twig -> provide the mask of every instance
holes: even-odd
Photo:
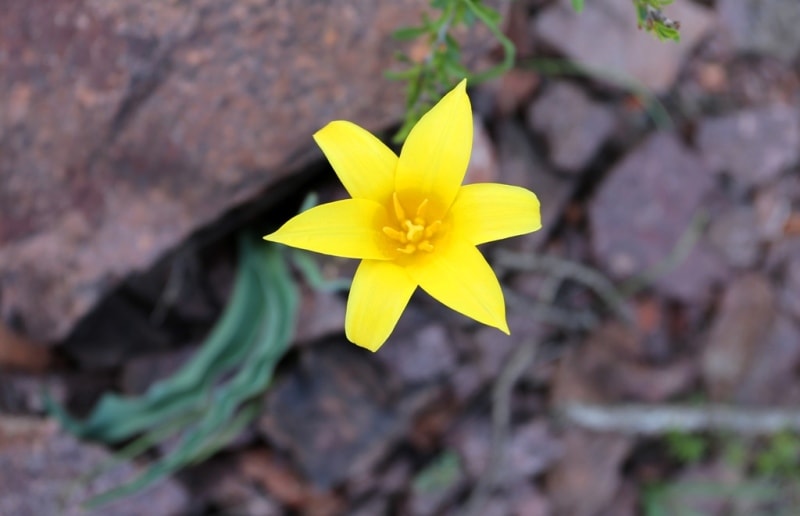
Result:
[[[563,59],[537,58],[523,61],[517,64],[519,68],[533,70],[543,75],[560,76],[570,76],[585,77],[599,81],[605,82],[631,93],[644,107],[647,114],[657,128],[668,130],[673,128],[674,124],[668,110],[655,94],[634,78],[599,67],[593,67],[584,63],[579,63]]]
[[[681,234],[677,242],[666,256],[642,273],[627,280],[620,286],[619,291],[625,296],[631,296],[636,294],[659,278],[673,270],[686,259],[701,237],[709,221],[707,212],[701,211],[695,214],[685,231]]]
[[[628,292],[621,291],[601,272],[580,263],[562,259],[553,256],[516,253],[500,249],[495,256],[495,266],[515,270],[544,272],[548,274],[541,288],[538,303],[533,304],[529,314],[534,319],[555,322],[563,327],[575,327],[576,323],[551,306],[560,287],[569,278],[583,284],[592,290],[626,323],[634,321],[625,301],[625,296],[635,292],[641,283],[630,282]],[[536,338],[520,343],[509,357],[498,377],[493,390],[492,421],[492,433],[489,462],[486,469],[478,480],[466,504],[466,515],[479,516],[496,483],[496,479],[504,458],[504,451],[511,419],[511,399],[515,385],[521,376],[535,361],[539,342]],[[669,255],[636,280],[649,281],[672,268],[684,258],[695,244],[704,224],[703,217],[697,216]],[[591,428],[592,423],[602,430],[605,424],[614,427],[616,417],[604,417],[581,411],[582,405],[569,405],[563,409],[568,420]],[[797,414],[797,427],[800,428],[800,414]],[[514,294],[510,293],[509,297],[514,300]],[[648,433],[642,430],[633,433]]]
[[[534,363],[538,351],[539,339],[535,336],[520,343],[510,355],[503,367],[493,388],[492,405],[492,431],[489,460],[486,468],[478,480],[465,506],[467,516],[479,516],[495,485],[498,474],[502,466],[511,417],[511,399],[515,385],[524,372]],[[552,304],[559,285],[563,282],[563,277],[553,276],[546,279],[541,292],[540,303],[531,310],[532,314],[541,313],[541,307]]]
[[[630,323],[633,319],[622,294],[607,277],[600,272],[586,265],[548,255],[522,254],[500,249],[495,256],[495,264],[499,267],[515,270],[526,271],[542,271],[562,279],[572,279],[590,288],[624,321]]]
[[[787,430],[800,432],[800,410],[794,409],[737,407],[728,405],[709,405],[697,407],[690,407],[678,405],[628,405],[608,406],[571,403],[558,408],[557,413],[568,423],[598,432],[613,432],[634,435],[662,435],[673,431],[692,432],[708,431],[725,432],[747,435],[772,434]]]
[[[489,459],[486,469],[478,480],[466,505],[466,516],[477,516],[483,513],[484,505],[495,486],[496,480],[504,459],[505,446],[508,436],[508,429],[511,417],[511,398],[514,387],[519,379],[525,371],[534,361],[538,345],[538,339],[534,338],[519,344],[506,363],[494,386],[492,400],[492,432]]]
[[[573,331],[587,331],[596,327],[600,321],[599,317],[591,310],[587,310],[573,311],[560,308],[553,305],[540,302],[533,302],[525,296],[521,295],[510,289],[504,289],[503,292],[509,306],[525,306],[530,307],[529,314],[532,319],[566,330]]]

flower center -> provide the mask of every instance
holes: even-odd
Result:
[[[402,245],[395,249],[401,253],[410,255],[419,250],[427,252],[433,251],[434,247],[431,242],[432,237],[438,232],[442,224],[441,220],[428,221],[426,217],[426,211],[428,204],[427,197],[419,204],[413,217],[408,217],[400,203],[397,194],[393,193],[393,204],[394,212],[398,225],[397,227],[384,226],[382,230],[387,236]]]

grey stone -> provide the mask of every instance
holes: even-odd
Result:
[[[756,264],[761,254],[760,246],[761,242],[757,218],[754,210],[748,207],[739,207],[715,216],[710,226],[708,234],[709,241],[725,259],[730,266],[741,268],[750,268]]]
[[[548,476],[548,493],[554,506],[553,514],[567,514],[577,516],[590,516],[598,514],[616,514],[603,511],[603,508],[610,504],[617,498],[621,485],[621,469],[624,461],[635,444],[631,437],[611,434],[589,433],[579,429],[569,428],[561,434],[565,454]]]
[[[189,509],[189,498],[184,489],[173,480],[165,480],[146,490],[91,511],[82,506],[89,499],[121,484],[141,472],[129,463],[113,464],[110,453],[96,446],[83,443],[59,430],[53,421],[0,416],[0,514],[22,516],[58,515],[63,516],[95,515],[138,516],[142,514],[165,516],[186,514]],[[85,476],[105,465],[97,476]]]
[[[541,205],[542,230],[515,238],[519,247],[528,250],[535,249],[543,243],[554,226],[571,196],[575,186],[575,180],[553,172],[545,163],[543,159],[532,145],[527,134],[521,125],[509,119],[504,119],[497,130],[497,143],[501,182],[524,187],[533,191],[539,198]]]
[[[635,11],[629,0],[588,0],[582,13],[575,13],[569,0],[560,0],[536,17],[534,23],[534,32],[566,56],[588,67],[621,77],[634,79],[657,93],[664,93],[671,87],[689,53],[711,27],[713,19],[708,10],[690,2],[677,2],[667,8],[666,15],[681,22],[681,43],[661,42],[638,28]]]
[[[789,62],[800,53],[800,4],[795,0],[719,0],[717,7],[722,27],[731,37],[738,50],[762,53],[774,56]]]
[[[497,482],[503,484],[518,482],[525,478],[532,478],[547,471],[563,454],[562,444],[547,425],[541,422],[533,422],[514,428],[503,446],[503,465],[499,470]],[[491,429],[486,421],[467,420],[456,429],[450,439],[464,461],[464,467],[472,479],[479,478],[485,471],[489,464],[491,449]]]
[[[764,184],[778,177],[781,172],[797,164],[800,159],[800,114],[794,106],[777,104],[765,107],[756,108],[725,116],[703,120],[698,127],[697,144],[705,160],[714,171],[729,173],[740,186],[747,187]]]
[[[776,302],[776,297],[772,286],[765,276],[753,273],[736,278],[729,286],[725,293],[718,313],[711,327],[702,357],[702,373],[710,394],[715,401],[729,401],[736,391],[746,375],[756,355],[767,338],[772,324]]]
[[[784,278],[780,295],[780,307],[789,315],[800,321],[800,260],[796,258],[787,264]]]
[[[766,339],[760,343],[745,371],[743,381],[736,387],[736,401],[761,405],[795,406],[800,399],[800,384],[797,380],[796,370],[800,362],[800,329],[794,321],[784,315],[777,315]]]
[[[499,173],[495,147],[485,127],[483,120],[476,115],[473,120],[473,140],[472,151],[469,163],[464,180],[464,184],[487,182],[497,182]]]
[[[658,133],[647,140],[616,165],[590,204],[590,221],[595,255],[607,271],[620,278],[641,274],[660,264],[674,249],[681,236],[687,231],[705,195],[713,185],[710,171],[698,157],[682,145],[672,134]]]
[[[376,359],[395,371],[404,382],[411,384],[422,383],[435,380],[453,371],[456,367],[457,358],[448,337],[447,333],[441,324],[430,324],[411,334],[396,337],[396,342],[382,348],[380,353],[376,354]]]
[[[714,287],[721,285],[728,281],[731,275],[731,270],[727,263],[702,234],[700,238],[683,258],[682,256],[677,263],[671,263],[653,279],[656,288],[667,296],[688,303],[698,303],[702,304],[710,300],[714,294]]]
[[[569,83],[558,82],[546,90],[527,110],[527,121],[530,128],[543,134],[550,151],[550,158],[555,165],[566,172],[577,172],[586,166],[602,145],[611,135],[614,129],[615,121],[614,116],[610,109],[600,104],[593,102],[577,87]]]
[[[290,454],[300,470],[311,483],[322,489],[328,489],[354,476],[362,475],[374,466],[407,429],[411,418],[410,409],[403,407],[396,388],[398,380],[369,358],[370,353],[340,339],[312,348],[302,357],[299,367],[288,374],[267,393],[264,413],[257,423],[262,434]]]

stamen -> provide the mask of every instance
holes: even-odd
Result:
[[[420,204],[417,209],[416,214],[416,218],[424,220],[424,213],[426,208],[428,204],[428,200],[426,197]]]
[[[393,194],[393,202],[394,210],[397,220],[400,221],[406,220],[405,213],[400,203],[396,191]]]
[[[425,240],[417,245],[418,248],[423,251],[430,252],[434,250],[434,247],[429,241]]]
[[[426,212],[430,201],[426,198],[418,205],[413,219],[408,218],[396,192],[394,192],[392,198],[393,208],[399,227],[386,226],[382,227],[382,232],[390,239],[403,245],[394,249],[398,252],[404,254],[411,255],[418,251],[432,252],[435,246],[429,241],[440,229],[442,225],[441,220],[436,220],[429,224],[426,221]]]
[[[431,238],[440,228],[442,224],[440,220],[436,220],[428,226],[425,230],[425,237],[427,238]]]
[[[407,243],[407,239],[406,234],[400,231],[390,227],[386,226],[382,228],[382,232],[390,238],[396,241],[403,243]]]

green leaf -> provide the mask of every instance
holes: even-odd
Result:
[[[464,9],[462,16],[463,22],[466,26],[470,28],[474,26],[477,20],[477,18],[472,11],[468,9]]]
[[[696,463],[702,459],[706,453],[709,447],[708,441],[704,436],[700,435],[676,431],[668,433],[665,440],[669,451],[672,456],[681,462],[691,464]]]
[[[680,33],[677,29],[667,26],[660,22],[656,22],[653,27],[653,31],[659,40],[663,41],[670,40],[678,42],[680,41]]]
[[[575,11],[579,13],[583,11],[584,5],[584,0],[572,0],[572,6]]]
[[[457,61],[447,61],[445,69],[449,76],[458,79],[466,77],[469,77],[470,73],[469,70]]]
[[[419,118],[416,114],[412,112],[408,112],[404,121],[401,126],[392,138],[392,141],[397,144],[402,143],[406,138],[415,124],[416,124]]]
[[[494,9],[478,2],[472,2],[472,6],[469,6],[476,16],[481,19],[485,23],[496,27],[502,22],[502,17],[500,13]]]
[[[87,420],[79,421],[72,418],[60,407],[51,402],[50,409],[66,428],[79,436],[108,443],[117,443],[144,432],[144,435],[132,445],[138,453],[145,446],[173,439],[177,439],[177,446],[150,466],[141,476],[90,501],[94,505],[134,493],[185,466],[204,459],[231,440],[257,413],[252,404],[270,383],[274,369],[288,347],[293,333],[299,297],[279,248],[243,235],[240,239],[240,263],[231,298],[225,312],[195,356],[174,375],[154,385],[141,397],[127,397],[114,394],[105,394]]]
[[[415,492],[422,494],[428,494],[441,492],[451,487],[457,482],[462,471],[462,467],[460,459],[457,453],[451,450],[447,450],[437,457],[413,479],[413,488]]]
[[[392,70],[388,70],[384,72],[384,76],[388,79],[401,81],[412,80],[416,79],[418,77],[421,70],[421,66],[419,64],[405,70],[394,71]]]
[[[426,27],[406,27],[396,30],[392,35],[393,38],[401,41],[405,41],[415,39],[427,33],[428,31]]]
[[[322,292],[345,292],[349,290],[353,281],[347,278],[329,279],[325,278],[312,252],[295,249],[291,249],[292,262],[302,275],[307,284],[314,290]]]
[[[409,56],[408,56],[404,53],[400,51],[398,51],[394,53],[394,58],[401,63],[406,64],[413,65],[413,62]]]
[[[445,40],[446,44],[446,48],[443,56],[446,62],[447,61],[458,63],[461,58],[461,52],[459,44],[455,39],[455,38],[448,34]]]
[[[496,24],[492,24],[485,11],[480,9],[477,3],[471,0],[462,0],[487,27],[492,34],[501,45],[504,52],[503,62],[485,71],[478,74],[470,74],[470,81],[474,84],[497,77],[513,68],[516,56],[516,49],[513,43],[505,35]]]

